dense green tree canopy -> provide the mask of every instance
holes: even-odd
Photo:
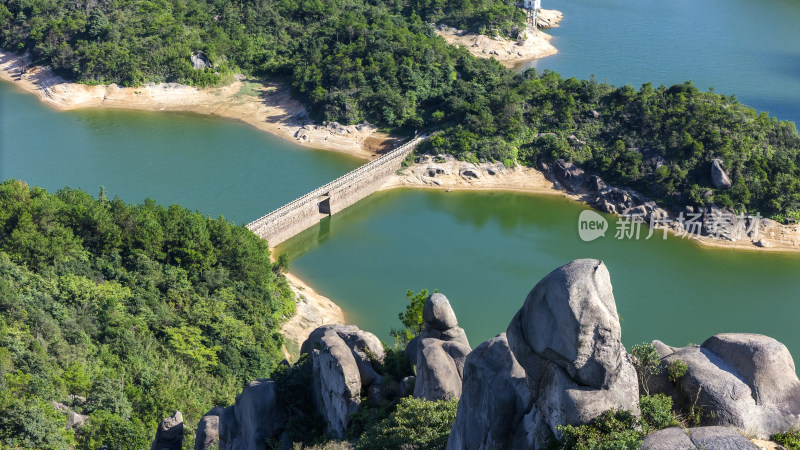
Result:
[[[699,205],[709,202],[773,216],[798,215],[800,200],[798,165],[800,141],[795,127],[741,105],[734,98],[696,90],[690,83],[669,87],[615,87],[590,80],[565,79],[554,73],[515,73],[490,60],[477,59],[436,36],[432,23],[445,23],[473,31],[514,36],[524,25],[524,14],[509,0],[325,0],[198,1],[194,0],[116,0],[108,2],[53,0],[3,0],[0,4],[0,48],[30,52],[36,62],[48,64],[67,77],[86,83],[115,82],[132,86],[148,81],[173,81],[204,86],[224,82],[235,71],[263,77],[281,77],[291,84],[295,95],[307,105],[314,119],[353,123],[367,120],[390,130],[409,133],[426,127],[443,131],[423,149],[451,153],[463,158],[534,164],[562,157],[617,183],[634,187],[666,204]],[[731,190],[702,196],[710,188],[710,164],[714,157],[722,158],[734,184]],[[203,50],[216,69],[193,70],[189,56]],[[192,259],[194,253],[167,256]]]
[[[65,188],[53,195],[15,180],[0,184],[0,446],[41,448],[74,445],[96,448],[104,443],[113,448],[141,448],[141,443],[150,443],[158,421],[180,409],[191,429],[210,407],[230,404],[246,382],[270,373],[282,357],[279,324],[293,313],[294,303],[287,283],[271,263],[267,243],[244,228],[219,219],[211,219],[176,206],[165,208],[149,200],[140,205],[128,205],[119,200],[97,200],[83,192]],[[63,431],[65,416],[52,408],[52,401],[69,404],[75,411],[90,415],[90,424],[76,435]],[[71,400],[73,394],[86,400]]]

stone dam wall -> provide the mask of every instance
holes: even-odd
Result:
[[[260,237],[267,240],[272,248],[304,230],[317,224],[322,219],[337,213],[371,194],[381,187],[387,177],[401,168],[402,163],[424,137],[419,137],[313,191],[291,202],[248,224],[247,228]]]

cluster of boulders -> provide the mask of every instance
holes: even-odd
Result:
[[[753,217],[743,217],[730,208],[717,206],[713,202],[704,208],[678,207],[668,211],[658,206],[655,201],[632,189],[610,186],[597,175],[590,175],[575,165],[562,159],[557,159],[551,164],[541,164],[541,168],[545,175],[558,186],[570,193],[581,195],[583,200],[604,212],[631,217],[636,220],[696,236],[711,236],[728,240],[750,239],[758,246],[769,246],[767,242],[759,238],[765,234],[763,230],[774,227],[777,223],[762,217],[756,224]],[[724,170],[720,159],[714,159],[712,163],[711,176],[716,189],[728,189],[732,184]],[[651,157],[655,166],[659,165],[658,155]],[[709,198],[713,193],[709,190],[702,195]]]
[[[554,271],[536,285],[510,324],[506,332],[482,344],[467,357],[462,397],[448,443],[448,449],[540,448],[557,434],[556,425],[584,425],[609,409],[634,411],[638,415],[639,392],[635,369],[620,340],[621,331],[607,268],[600,260],[577,260]]]
[[[379,402],[385,399],[396,399],[409,394],[430,400],[452,399],[460,397],[465,360],[471,349],[464,330],[459,326],[454,312],[443,294],[434,294],[427,299],[423,310],[424,330],[406,346],[405,351],[411,365],[417,366],[417,375],[404,378],[400,382],[385,380],[378,370],[385,357],[384,346],[376,336],[351,325],[325,325],[315,329],[301,346],[301,354],[307,354],[310,360],[309,391],[315,413],[323,420],[325,433],[333,438],[342,439],[346,436],[351,415],[360,409],[364,393],[371,401]],[[259,379],[249,383],[231,406],[213,408],[199,422],[195,438],[195,450],[217,447],[221,449],[251,449],[269,440],[290,445],[286,428],[288,413],[278,399],[277,384],[270,379]],[[179,412],[175,416],[165,419],[159,427],[152,449],[180,448],[180,441],[176,445],[172,437],[182,433],[182,419]]]
[[[294,137],[299,140],[305,142],[311,142],[314,137],[331,136],[344,136],[356,132],[362,132],[373,131],[377,127],[367,122],[355,125],[343,125],[334,121],[323,121],[321,125],[309,124],[302,125],[295,133]]]
[[[690,429],[670,428],[646,436],[643,449],[688,448],[755,448],[743,434],[764,438],[800,425],[800,385],[790,353],[779,341],[757,334],[717,334],[698,346],[675,348],[654,340],[662,371],[641,385],[632,358],[621,343],[621,331],[608,269],[601,260],[581,259],[562,266],[543,278],[532,290],[504,333],[482,343],[473,351],[446,296],[435,293],[424,302],[422,332],[407,344],[404,353],[417,374],[399,381],[384,380],[380,370],[386,354],[379,338],[354,326],[328,325],[317,328],[302,345],[301,353],[307,354],[310,362],[308,390],[315,413],[321,418],[327,435],[340,439],[346,436],[351,415],[360,409],[363,396],[376,401],[409,395],[430,400],[460,398],[455,422],[450,433],[447,449],[543,448],[554,438],[560,438],[559,425],[586,425],[608,410],[627,410],[639,417],[639,395],[643,392],[671,395],[676,406],[696,413],[705,426]],[[254,380],[243,391],[232,406],[214,408],[203,417],[197,428],[195,448],[246,449],[271,440],[291,445],[286,428],[288,412],[278,398],[277,384],[270,380]],[[183,426],[180,412],[161,423],[152,449],[180,448]],[[686,369],[676,377],[671,369],[678,362]]]
[[[632,362],[620,341],[620,327],[607,268],[598,260],[576,260],[552,272],[534,287],[505,333],[481,344],[467,357],[458,414],[450,435],[447,449],[542,448],[552,437],[558,437],[557,425],[583,425],[610,409],[633,411],[637,416],[640,388]],[[653,343],[661,356],[662,373],[649,379],[649,392],[670,395],[678,407],[701,412],[701,422],[712,426],[686,430],[668,429],[648,436],[644,448],[755,448],[742,434],[764,438],[800,425],[800,385],[791,356],[785,346],[766,336],[751,334],[717,334],[699,346],[675,349],[657,341]],[[687,366],[686,373],[677,381],[670,381],[667,366],[679,359]]]
[[[507,169],[502,162],[484,162],[476,164],[465,161],[458,161],[451,155],[444,154],[436,155],[425,154],[417,157],[416,161],[417,165],[409,169],[412,173],[427,184],[439,185],[443,184],[440,180],[444,179],[444,184],[449,183],[446,177],[457,176],[469,182],[478,181],[485,181],[487,177],[492,177],[507,171]]]
[[[765,437],[797,426],[800,421],[800,381],[796,375],[794,362],[787,348],[775,339],[763,335],[740,333],[723,333],[711,337],[701,344],[678,348],[670,347],[658,341],[653,342],[662,359],[662,372],[648,381],[649,391],[670,395],[676,403],[686,409],[695,406],[702,418],[715,424],[735,427],[749,435]],[[676,384],[668,378],[668,367],[677,361],[687,365],[687,371]]]
[[[411,340],[406,347],[405,352],[410,364],[417,367],[415,385],[413,395],[418,398],[433,400],[459,398],[461,395],[464,366],[467,355],[472,351],[464,330],[459,326],[455,315],[448,300],[443,294],[435,293],[428,298],[423,309],[424,328],[420,335]]]

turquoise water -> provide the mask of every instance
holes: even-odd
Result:
[[[657,338],[675,346],[700,341],[719,331],[757,332],[777,337],[800,358],[800,335],[796,325],[800,312],[800,255],[730,251],[701,248],[682,240],[617,241],[609,237],[587,244],[577,239],[576,218],[583,207],[563,199],[506,193],[452,193],[402,190],[376,194],[281,246],[293,256],[292,271],[343,306],[350,321],[388,340],[391,327],[400,325],[396,315],[404,308],[406,289],[438,289],[448,295],[473,345],[504,330],[532,286],[551,270],[573,259],[585,257],[603,258],[610,270],[627,345]],[[96,193],[100,186],[132,203],[151,197],[163,204],[177,203],[213,216],[220,214],[240,224],[253,219],[361,164],[346,156],[301,148],[234,121],[188,114],[111,111],[54,112],[7,83],[0,83],[0,178],[16,178],[54,190],[67,185]],[[551,30],[560,53],[532,64],[584,79],[592,75],[615,84],[676,83],[691,79],[703,90],[713,85],[717,93],[736,94],[741,101],[779,117],[800,123],[800,5],[797,1],[746,2],[738,0],[639,2],[577,0],[544,4],[567,15],[560,28]]]
[[[670,85],[691,79],[698,88],[705,90],[712,86],[719,93],[736,96],[740,101],[761,111],[767,111],[780,119],[800,123],[800,2],[793,0],[769,0],[756,2],[740,0],[679,0],[667,1],[645,0],[635,1],[613,0],[544,0],[543,8],[561,10],[565,16],[560,27],[547,31],[554,36],[551,42],[560,53],[526,64],[539,70],[549,69],[564,75],[587,79],[592,75],[616,85],[630,84],[638,88],[643,82]]]
[[[52,191],[68,186],[97,194],[102,185],[109,196],[118,195],[125,201],[139,203],[149,196],[163,204],[177,203],[215,217],[220,214],[237,223],[248,222],[359,166],[364,161],[336,153],[307,149],[280,139],[239,122],[194,114],[111,110],[80,110],[61,112],[46,107],[34,96],[20,92],[8,83],[0,82],[0,179],[17,178]]]

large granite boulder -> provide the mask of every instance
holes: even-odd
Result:
[[[219,445],[219,427],[220,417],[223,413],[224,408],[217,406],[208,411],[198,422],[195,438],[195,450],[206,450],[220,446]]]
[[[528,385],[525,371],[517,361],[508,345],[505,332],[481,344],[467,356],[464,371],[464,381],[456,419],[451,431],[447,445],[447,449],[495,449],[518,448],[514,441],[516,436],[524,435],[521,429],[523,416],[529,412],[533,401],[533,393]]]
[[[581,190],[586,179],[584,171],[573,164],[562,159],[558,159],[551,165],[551,174],[568,192],[575,193]]]
[[[663,375],[651,378],[650,387],[651,393],[661,392],[672,396],[677,405],[687,408],[693,405],[704,413],[703,420],[709,424],[735,427],[748,435],[764,438],[792,427],[800,427],[800,380],[796,375],[794,362],[786,347],[774,339],[763,335],[739,333],[726,333],[713,336],[699,346],[689,346],[677,349],[666,346],[656,340],[654,344],[662,357],[662,366],[666,367],[678,359],[687,366],[686,374],[674,385]]]
[[[512,321],[507,331],[509,344],[516,357],[532,379],[532,386],[537,386],[546,365],[554,364],[582,386],[605,389],[614,384],[622,372],[633,367],[620,340],[621,331],[608,271],[602,261],[587,259],[574,261],[550,273],[535,286]]]
[[[736,430],[731,428],[714,426],[685,429],[674,427],[663,429],[650,434],[645,437],[641,450],[682,450],[686,449],[719,450],[758,450],[757,446]]]
[[[72,410],[71,408],[64,404],[59,402],[51,402],[52,406],[58,411],[66,415],[66,424],[67,428],[72,429],[78,429],[82,427],[86,422],[89,418],[89,416],[78,413]]]
[[[446,330],[457,326],[458,322],[455,314],[446,296],[440,293],[433,293],[426,301],[423,307],[423,321],[431,328],[439,330]]]
[[[463,372],[466,359],[471,350],[469,346],[457,341],[444,341],[433,338],[425,338],[420,341],[417,363],[417,372],[414,391],[414,397],[421,398],[433,401],[445,399],[459,398],[461,396]]]
[[[716,158],[712,160],[711,175],[713,185],[717,189],[723,190],[730,189],[732,185],[730,180],[727,174],[723,168],[721,159]]]
[[[411,363],[417,366],[417,373],[414,390],[414,397],[436,400],[456,398],[460,397],[465,360],[471,349],[464,330],[458,326],[457,318],[448,300],[443,294],[434,293],[426,301],[423,307],[424,326],[422,332],[407,345],[406,352]]]
[[[155,438],[151,446],[151,450],[182,450],[184,425],[181,411],[176,411],[173,415],[162,420],[159,425],[156,432]]]
[[[481,351],[468,357],[461,402],[447,448],[542,448],[556,434],[558,425],[583,425],[610,409],[628,410],[638,415],[638,384],[635,370],[620,340],[620,327],[607,268],[600,260],[575,260],[552,272],[535,286],[509,325],[505,338],[499,337],[480,346]],[[501,394],[498,386],[507,386]],[[488,366],[480,371],[474,368]]]
[[[286,422],[286,412],[278,405],[275,381],[265,379],[258,379],[250,382],[236,398],[234,405],[224,408],[218,420],[219,446],[220,450],[234,450],[256,448],[263,445],[267,440],[278,439],[284,429]]]
[[[312,381],[311,390],[315,408],[324,419],[327,433],[333,437],[340,439],[344,438],[350,415],[359,409],[362,389],[369,392],[371,386],[381,386],[382,379],[373,366],[373,361],[381,363],[385,355],[382,344],[377,337],[354,326],[334,325],[325,325],[315,330],[303,344],[300,353],[309,353],[312,364]]]
[[[307,353],[312,354],[314,349],[320,349],[323,337],[329,334],[343,341],[350,351],[357,365],[362,384],[366,386],[378,382],[381,378],[372,366],[373,360],[381,363],[386,355],[381,341],[374,334],[364,331],[353,325],[342,325],[330,324],[316,328],[303,343],[301,347],[301,354]]]

